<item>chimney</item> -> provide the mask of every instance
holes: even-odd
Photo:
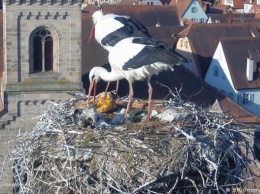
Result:
[[[248,80],[249,81],[253,81],[253,74],[254,60],[250,57],[251,58],[247,58],[247,62],[246,73]]]

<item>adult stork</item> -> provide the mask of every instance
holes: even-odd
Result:
[[[152,92],[153,88],[150,82],[151,77],[169,69],[173,70],[173,65],[179,65],[182,63],[187,62],[185,58],[166,45],[162,42],[151,38],[137,37],[130,37],[120,41],[110,50],[108,58],[110,65],[114,67],[109,73],[105,68],[99,67],[95,67],[90,70],[89,77],[90,83],[88,96],[91,96],[92,89],[96,87],[96,83],[101,79],[108,82],[113,81],[117,81],[121,79],[126,79],[129,84],[129,99],[125,114],[126,118],[130,108],[133,95],[134,95],[133,85],[132,85],[134,81],[140,81],[146,79],[148,84],[148,92],[149,96],[148,101],[148,106],[147,121],[150,121]]]
[[[129,16],[120,15],[112,14],[108,14],[104,15],[102,10],[100,7],[98,10],[93,13],[92,17],[93,23],[89,38],[89,42],[93,36],[94,32],[95,34],[95,38],[98,43],[105,49],[109,52],[113,46],[119,42],[121,40],[125,38],[132,37],[151,37],[148,32],[147,28],[141,23],[139,21],[129,17]],[[116,94],[118,90],[118,86],[119,82],[117,80],[116,90]],[[109,81],[106,88],[106,92],[107,91],[110,83]],[[111,65],[111,69],[114,69],[113,65]]]

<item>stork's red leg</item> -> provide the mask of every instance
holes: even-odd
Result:
[[[147,116],[146,120],[149,121],[150,121],[151,111],[151,106],[152,94],[153,90],[152,86],[150,82],[150,80],[148,80],[148,92],[149,96],[148,101],[148,105]]]
[[[97,86],[97,82],[95,80],[94,85],[94,91],[93,98],[94,96],[93,103],[95,106],[95,99]]]
[[[119,82],[120,81],[117,81],[116,86],[116,96],[118,94]]]
[[[90,98],[92,91],[93,87],[94,89],[94,99],[93,103],[95,104],[95,100],[96,92],[97,84],[94,80],[94,82],[90,83],[88,94],[88,99],[87,103],[89,104]]]
[[[126,110],[125,115],[124,117],[127,118],[127,115],[130,109],[132,98],[134,94],[133,89],[132,83],[129,81],[128,80],[129,84],[129,99]]]
[[[94,82],[91,82],[89,86],[88,96],[88,100],[87,102],[89,105],[90,98],[94,84]]]
[[[107,92],[110,85],[110,82],[108,82],[105,90],[105,96],[107,96]]]

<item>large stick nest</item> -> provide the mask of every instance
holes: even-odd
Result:
[[[244,187],[248,180],[253,178],[249,168],[250,161],[247,154],[254,154],[247,138],[252,136],[247,132],[249,126],[240,123],[228,115],[210,112],[191,103],[177,103],[173,101],[167,106],[167,110],[172,110],[184,116],[176,118],[173,122],[166,122],[154,117],[150,123],[134,122],[127,122],[120,126],[106,125],[97,125],[102,117],[98,115],[91,118],[98,122],[91,122],[87,114],[78,114],[79,110],[75,109],[75,104],[82,100],[87,100],[81,95],[75,95],[72,99],[51,104],[40,117],[35,127],[19,135],[15,144],[10,147],[8,156],[13,165],[15,189],[21,193],[39,194],[60,193],[72,194],[77,193],[83,194],[92,193],[209,193],[215,192],[224,193],[228,191],[234,186]],[[88,108],[83,111],[87,112]]]

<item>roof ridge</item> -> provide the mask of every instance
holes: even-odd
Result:
[[[193,24],[195,23],[192,23],[189,25],[183,30],[178,34],[180,35],[185,36],[189,36],[187,35],[189,34]]]
[[[260,42],[260,37],[220,37],[220,41],[222,42],[235,41],[244,41],[251,40],[258,41],[259,40]]]

